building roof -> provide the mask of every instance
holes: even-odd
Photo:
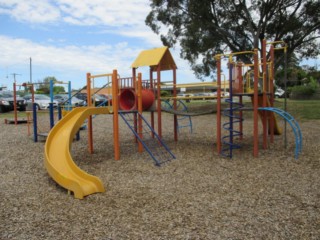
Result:
[[[162,47],[160,48],[156,48],[142,51],[132,64],[131,66],[132,68],[136,68],[140,67],[147,66],[151,67],[152,71],[156,71],[157,70],[157,66],[160,65],[160,69],[163,71],[164,70],[172,70],[177,68],[177,67],[171,54],[168,48],[169,47]]]

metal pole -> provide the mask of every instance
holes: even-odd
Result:
[[[285,45],[284,52],[284,61],[285,61],[284,65],[285,69],[284,84],[285,92],[284,107],[284,111],[287,112],[287,94],[286,96],[287,92],[287,48]],[[286,149],[287,147],[287,121],[285,121],[284,130],[284,143]]]
[[[30,56],[30,83],[32,83],[32,59]]]
[[[37,127],[37,108],[36,103],[33,102],[32,106],[33,108],[33,115],[34,131],[34,142],[38,142],[38,138]]]
[[[229,157],[232,158],[233,144],[233,119],[234,115],[233,110],[233,92],[232,87],[233,89],[232,83],[233,77],[232,72],[233,74],[233,64],[231,56],[229,59],[229,99],[230,97],[229,106]]]
[[[49,106],[50,122],[50,129],[52,129],[54,125],[54,116],[53,101],[53,86],[54,84],[52,78],[50,81],[50,101]]]
[[[13,102],[14,106],[14,118],[15,124],[16,126],[18,122],[17,120],[18,116],[17,118],[17,101],[16,94],[17,96],[16,87],[16,83],[14,80],[13,87],[14,95],[13,93],[14,100],[14,104]]]

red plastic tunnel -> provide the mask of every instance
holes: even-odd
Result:
[[[123,89],[120,94],[119,99],[119,108],[122,110],[136,110],[138,105],[138,99],[136,94],[135,93],[134,89]],[[142,106],[143,110],[146,110],[150,108],[153,104],[155,100],[155,96],[152,90],[146,89],[142,89]]]

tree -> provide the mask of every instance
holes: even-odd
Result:
[[[57,80],[54,76],[47,76],[49,77],[45,77],[42,82],[38,83],[39,84],[37,90],[38,93],[50,94],[50,82],[52,79],[54,83],[58,81]],[[54,86],[53,88],[53,92],[54,94],[58,93],[65,92],[65,88],[62,86]]]
[[[302,58],[319,56],[320,50],[320,46],[319,41],[320,35],[320,0],[314,0],[217,0],[151,0],[151,6],[152,10],[148,15],[145,22],[155,33],[160,34],[163,45],[171,47],[179,43],[181,47],[180,56],[189,61],[194,71],[198,77],[209,76],[213,74],[215,67],[213,55],[226,52],[236,52],[250,50],[257,48],[261,51],[259,40],[265,38],[269,41],[275,41],[282,40],[286,42],[288,47],[287,52],[288,61],[294,56]],[[253,61],[246,55],[239,55],[240,60],[246,63]],[[284,62],[281,56],[277,56],[276,68]],[[280,55],[280,51],[276,51],[276,55]]]

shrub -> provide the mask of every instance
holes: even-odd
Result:
[[[312,95],[317,91],[318,85],[315,79],[311,77],[309,82],[305,85],[294,86],[291,88],[291,92],[294,94],[303,95]]]
[[[161,93],[161,97],[169,97],[170,96],[170,92],[163,90],[161,90],[160,95]]]

